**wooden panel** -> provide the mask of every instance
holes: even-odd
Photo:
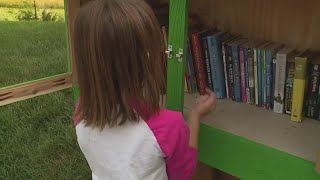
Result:
[[[220,29],[229,30],[234,33],[239,34],[252,39],[270,40],[283,43],[300,48],[311,48],[316,50],[320,50],[320,1],[318,0],[241,0],[191,0],[190,13],[199,15],[203,23],[210,27],[217,25]]]
[[[214,178],[215,170],[215,169],[203,163],[199,162],[198,163],[195,176],[194,175],[193,180],[217,180],[212,178]]]
[[[168,64],[167,97],[167,108],[172,110],[181,111],[183,110],[184,88],[185,66],[185,60],[187,48],[186,43],[188,27],[188,12],[189,0],[170,0],[170,11],[169,24],[170,22],[169,31],[169,37],[168,44],[173,46],[172,57],[168,59]],[[176,56],[178,53],[180,48],[184,50],[181,63]]]
[[[75,67],[75,62],[73,52],[73,45],[74,33],[73,35],[74,29],[74,24],[78,13],[80,8],[80,0],[67,0],[67,17],[66,17],[68,25],[69,40],[70,54],[72,64],[71,69],[73,80],[74,84],[75,83],[77,82],[76,77],[77,72],[76,71],[74,67]]]
[[[0,89],[0,106],[6,105],[12,103],[23,100],[50,93],[65,89],[72,87],[72,81],[71,74],[69,73],[67,74],[61,75],[51,78],[37,81],[15,86]]]

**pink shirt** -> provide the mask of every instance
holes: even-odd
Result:
[[[92,171],[92,175],[93,179],[155,179],[160,180],[164,179],[175,180],[191,180],[197,165],[197,150],[189,146],[189,141],[190,131],[181,113],[165,109],[162,109],[158,115],[150,117],[146,121],[142,120],[138,123],[126,122],[123,126],[112,128],[105,128],[103,132],[87,127],[76,117],[73,118],[73,121],[76,126],[77,136],[79,145],[87,160]],[[136,111],[140,114],[144,114],[140,111]]]

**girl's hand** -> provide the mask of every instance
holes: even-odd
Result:
[[[192,114],[201,120],[201,119],[209,113],[215,110],[216,108],[216,97],[212,90],[208,88],[206,88],[206,94],[201,96],[197,98],[196,103],[192,110]]]

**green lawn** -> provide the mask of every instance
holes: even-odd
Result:
[[[68,71],[67,49],[66,38],[66,28],[64,22],[54,22],[30,21],[16,22],[0,21],[0,64],[1,62],[0,71],[0,87],[6,86],[46,77],[63,73]]]
[[[79,148],[76,140],[75,131],[71,121],[71,117],[73,109],[72,94],[72,90],[66,90],[60,92],[38,97],[28,100],[1,107],[0,108],[0,164],[0,180],[12,180],[16,179],[29,180],[49,180],[54,179],[58,180],[85,179],[90,179],[91,174],[88,166]]]

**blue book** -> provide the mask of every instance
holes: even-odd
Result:
[[[221,99],[226,98],[225,80],[224,73],[224,69],[222,55],[222,39],[226,36],[224,33],[220,32],[212,35],[207,36],[208,46],[209,56],[210,66],[211,64],[212,79],[214,86],[214,91],[216,94],[217,98]]]
[[[193,59],[190,47],[190,43],[191,42],[187,41],[187,58],[186,58],[189,71],[190,79],[191,93],[196,93],[197,89],[196,88],[196,81],[195,76],[193,62],[194,64]]]
[[[260,49],[258,49],[258,58],[257,62],[258,76],[258,107],[262,107],[262,94],[263,96],[262,87],[262,73],[263,75],[262,70],[262,50]]]
[[[240,65],[238,47],[237,45],[232,45],[232,59],[233,63],[234,79],[234,87],[235,101],[238,102],[242,102],[241,91],[241,84],[240,69]]]
[[[266,50],[265,52],[266,66],[266,108],[269,108],[271,103],[271,96],[272,78],[271,69],[272,69],[271,67],[273,63],[272,56],[272,54],[270,50]]]
[[[247,103],[250,103],[251,101],[250,96],[249,81],[249,67],[248,63],[249,65],[248,58],[248,48],[244,48],[244,55],[245,69],[246,85],[246,95]]]

